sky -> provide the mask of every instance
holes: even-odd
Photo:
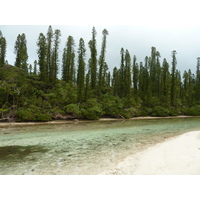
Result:
[[[38,59],[36,52],[37,48],[36,43],[40,32],[46,34],[49,25],[52,25],[53,30],[57,29],[61,29],[60,60],[60,67],[62,63],[62,53],[68,37],[70,34],[74,38],[77,51],[79,40],[81,37],[85,40],[87,61],[90,55],[88,43],[91,38],[92,27],[95,26],[97,33],[97,40],[98,58],[100,53],[102,38],[102,32],[105,27],[108,30],[106,56],[106,61],[111,72],[114,66],[120,67],[120,52],[121,48],[128,49],[132,59],[135,54],[138,62],[144,62],[145,56],[150,56],[151,52],[151,47],[154,46],[160,52],[161,56],[160,61],[162,62],[165,57],[171,66],[171,51],[177,50],[177,69],[181,71],[191,69],[194,74],[196,70],[196,58],[200,56],[200,25],[198,11],[198,0],[183,1],[171,0],[150,0],[152,1],[144,0],[136,1],[132,0],[114,1],[95,1],[87,0],[83,1],[75,0],[72,2],[67,1],[63,7],[63,2],[58,0],[58,10],[53,3],[44,13],[42,9],[47,4],[43,4],[40,8],[41,2],[36,0],[34,4],[30,2],[29,9],[21,9],[21,12],[16,12],[15,6],[16,2],[13,1],[14,5],[12,11],[16,14],[10,19],[6,19],[3,25],[0,25],[0,29],[7,41],[7,59],[10,64],[14,64],[15,58],[14,49],[14,45],[18,34],[26,33],[27,45],[29,60],[29,64],[33,64],[34,60]],[[19,0],[19,3],[24,3],[26,1]]]

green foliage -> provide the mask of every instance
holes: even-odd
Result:
[[[169,116],[169,111],[167,109],[160,106],[156,106],[155,108],[154,106],[151,116],[155,116],[162,117]]]
[[[100,96],[101,94],[101,93],[103,90],[105,86],[105,75],[107,71],[107,65],[105,65],[105,61],[106,45],[106,38],[108,34],[108,32],[105,28],[102,33],[103,34],[103,38],[101,50],[101,54],[99,58],[99,74],[98,74],[99,76],[98,81],[99,79],[98,86],[98,92]]]
[[[78,101],[82,102],[85,98],[84,86],[85,78],[85,54],[86,50],[85,47],[84,40],[81,38],[79,42],[79,47],[78,54],[79,52],[78,59],[78,65],[77,82],[77,93]]]
[[[33,106],[29,108],[19,108],[15,113],[17,123],[18,122],[32,122],[43,121],[43,122],[47,121],[51,121],[52,119],[48,113],[41,113],[41,109],[39,107]]]
[[[90,49],[91,55],[90,59],[89,60],[89,69],[91,73],[90,72],[91,78],[90,76],[91,82],[91,87],[92,89],[96,89],[97,72],[97,55],[96,42],[97,44],[96,39],[96,35],[97,33],[95,27],[93,27],[92,32],[92,38],[89,42],[88,44]]]
[[[23,33],[23,34],[19,35],[21,34],[18,35],[15,45],[15,51],[16,57],[15,66],[16,66],[22,69],[23,70],[25,71],[23,72],[28,72],[28,62],[27,64],[28,57],[27,48],[26,43],[27,43],[25,34]]]
[[[169,107],[168,109],[170,117],[171,116],[177,116],[181,114],[181,113],[180,109],[175,108],[173,107]]]
[[[79,118],[81,115],[81,113],[78,105],[76,104],[70,104],[66,106],[65,105],[64,110],[66,113],[67,114],[73,117],[74,118]]]
[[[67,40],[66,46],[65,47],[63,51],[63,64],[62,62],[63,68],[62,75],[62,79],[68,83],[72,84],[73,82],[74,84],[75,74],[75,65],[74,61],[75,57],[75,49],[74,51],[75,44],[74,40],[72,36],[69,36]]]
[[[4,38],[2,34],[0,30],[0,67],[3,67],[5,64],[6,50],[6,41],[5,36]]]
[[[124,105],[122,100],[118,97],[107,94],[105,94],[102,100],[102,108],[104,112],[105,117],[106,116],[115,117],[119,114],[121,110],[123,110]]]
[[[185,109],[184,112],[185,115],[194,116],[200,116],[200,106],[193,106],[195,107],[187,108]]]
[[[151,116],[153,110],[154,109],[150,108],[143,107],[139,109],[140,116]]]
[[[92,99],[88,99],[86,102],[86,103],[83,104],[83,108],[81,110],[82,117],[87,119],[94,120],[99,119],[103,114],[103,112],[102,105],[96,101],[98,100],[93,98]]]
[[[56,120],[60,119],[63,120],[61,119],[66,119],[67,117],[65,112],[58,107],[52,107],[54,108],[50,109],[49,113],[52,119]]]
[[[119,114],[123,116],[125,118],[127,118],[138,117],[140,114],[139,110],[135,108],[130,108],[122,110],[121,110]]]
[[[38,38],[37,44],[38,48],[37,50],[38,56],[38,61],[40,72],[40,79],[44,81],[47,81],[48,80],[48,76],[47,59],[47,48],[46,39],[43,33],[40,33],[39,37]]]
[[[81,110],[82,114],[82,116],[86,119],[93,120],[97,120],[102,116],[103,112],[101,108],[102,107],[94,106],[93,107],[85,109],[83,109]]]
[[[104,116],[114,117],[118,117],[116,118],[123,116],[124,118],[128,118],[135,117],[140,115],[140,112],[138,108],[134,99],[122,99],[118,97],[107,94],[105,95],[104,96],[102,102],[101,102],[104,113]]]
[[[3,118],[7,115],[5,114],[8,114],[9,110],[8,108],[6,109],[2,109],[1,107],[0,112],[0,117]]]
[[[140,110],[132,107],[133,108],[128,108],[127,111],[128,112],[130,113],[131,117],[136,117],[140,116]]]

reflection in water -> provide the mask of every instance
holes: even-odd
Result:
[[[1,160],[5,160],[7,161],[12,160],[13,162],[13,159],[19,162],[20,161],[21,161],[27,156],[33,153],[43,153],[48,151],[48,150],[40,146],[20,146],[14,145],[12,146],[0,146],[0,156]]]
[[[123,122],[119,121],[105,122],[92,122],[86,123],[53,125],[22,127],[12,127],[5,129],[0,129],[0,174],[96,174],[113,168],[121,161],[129,155],[139,151],[164,140],[169,137],[177,135],[181,133],[193,130],[200,130],[199,118],[189,118],[185,119],[176,119],[142,120],[135,121],[129,120]]]

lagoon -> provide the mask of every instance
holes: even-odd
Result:
[[[162,118],[160,119],[154,119],[105,121],[101,121],[74,123],[75,122],[56,125],[52,124],[46,125],[22,126],[13,126],[0,128],[0,174],[54,174],[73,175],[78,174],[82,175],[99,174],[105,171],[111,170],[116,167],[118,163],[122,161],[128,156],[143,150],[167,139],[190,131],[200,130],[200,118],[178,118],[172,119]]]

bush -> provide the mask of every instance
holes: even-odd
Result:
[[[43,122],[47,121],[51,121],[52,119],[50,115],[49,114],[40,112],[40,109],[36,107],[35,109],[31,108],[19,108],[15,113],[16,121],[19,122],[28,122],[32,121],[33,122],[37,122],[41,121]]]
[[[121,110],[119,114],[122,116],[119,116],[118,114],[119,117],[123,116],[122,117],[126,118],[127,119],[131,118],[132,116],[130,112],[126,110]]]
[[[67,119],[66,112],[65,114],[64,110],[61,110],[57,107],[52,107],[54,108],[50,109],[50,114],[53,120],[54,118],[54,120],[61,119]]]
[[[113,96],[108,94],[104,95],[102,102],[101,101],[103,111],[104,111],[105,116],[116,117],[120,112],[121,111],[123,110],[123,104],[122,100],[118,97]]]
[[[80,105],[80,109],[81,108],[79,112],[81,113],[79,115],[83,118],[91,120],[96,120],[100,118],[103,114],[102,105],[100,103],[99,104],[97,100],[98,99],[93,98],[89,99],[84,103]]]
[[[4,109],[0,108],[0,118],[4,118],[6,115],[7,114],[9,113],[9,109]]]
[[[99,107],[97,106],[95,106],[90,108],[84,109],[82,109],[81,112],[83,117],[90,120],[95,120],[99,119],[102,115],[103,114],[103,110]]]
[[[36,115],[37,120],[36,121],[46,122],[47,121],[51,121],[52,119],[50,115],[48,114],[43,114],[41,113]]]
[[[139,111],[140,115],[141,116],[151,116],[153,112],[153,110],[154,109],[150,108],[143,107],[142,109],[141,107]]]
[[[169,111],[166,109],[160,106],[156,106],[155,108],[154,106],[151,116],[157,116],[162,117],[169,116]]]
[[[77,104],[70,104],[66,106],[65,105],[64,110],[65,112],[75,118],[79,118],[81,114],[79,107]]]
[[[184,112],[185,115],[194,116],[200,116],[200,106],[196,106],[191,108],[186,108]]]
[[[139,110],[138,110],[134,108],[127,108],[129,109],[125,109],[121,111],[120,110],[120,114],[125,118],[130,118],[140,116]]]
[[[171,107],[167,110],[169,111],[169,115],[172,116],[178,116],[181,112],[173,107]]]

